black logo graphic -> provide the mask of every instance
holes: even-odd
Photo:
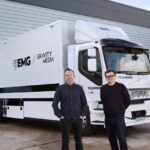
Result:
[[[28,56],[24,58],[20,58],[13,61],[13,65],[15,69],[25,66],[30,66],[31,64],[31,60],[30,56]]]

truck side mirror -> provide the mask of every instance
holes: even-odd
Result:
[[[94,48],[89,48],[88,51],[88,55],[87,53],[88,57],[88,61],[87,59],[88,63],[87,61],[88,65],[88,71],[91,72],[96,72],[97,71],[97,67],[96,54],[96,49]]]
[[[88,51],[88,57],[96,57],[96,49],[94,48],[89,48]]]
[[[96,72],[97,70],[96,58],[91,58],[89,59],[88,60],[88,71],[91,72]]]

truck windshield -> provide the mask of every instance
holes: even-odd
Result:
[[[121,73],[127,73],[131,74],[132,73],[139,74],[150,73],[150,63],[148,55],[145,50],[141,49],[129,48],[118,47],[114,47],[106,46],[108,47],[103,47],[103,51],[106,65],[107,69],[114,69],[116,72]]]

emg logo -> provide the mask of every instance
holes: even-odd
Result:
[[[26,57],[17,59],[13,61],[13,65],[15,69],[25,66],[30,66],[31,64],[31,60],[30,56],[28,56]]]

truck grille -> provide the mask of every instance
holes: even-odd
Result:
[[[138,99],[140,100],[133,100],[132,99],[131,104],[135,105],[133,104],[144,104],[144,100],[142,99]]]
[[[132,114],[132,119],[138,118],[141,117],[145,117],[146,115],[146,111],[144,110],[140,110],[142,111],[137,111],[131,112]]]
[[[133,99],[145,99],[150,98],[150,89],[131,89],[130,91],[129,89],[130,98]]]

